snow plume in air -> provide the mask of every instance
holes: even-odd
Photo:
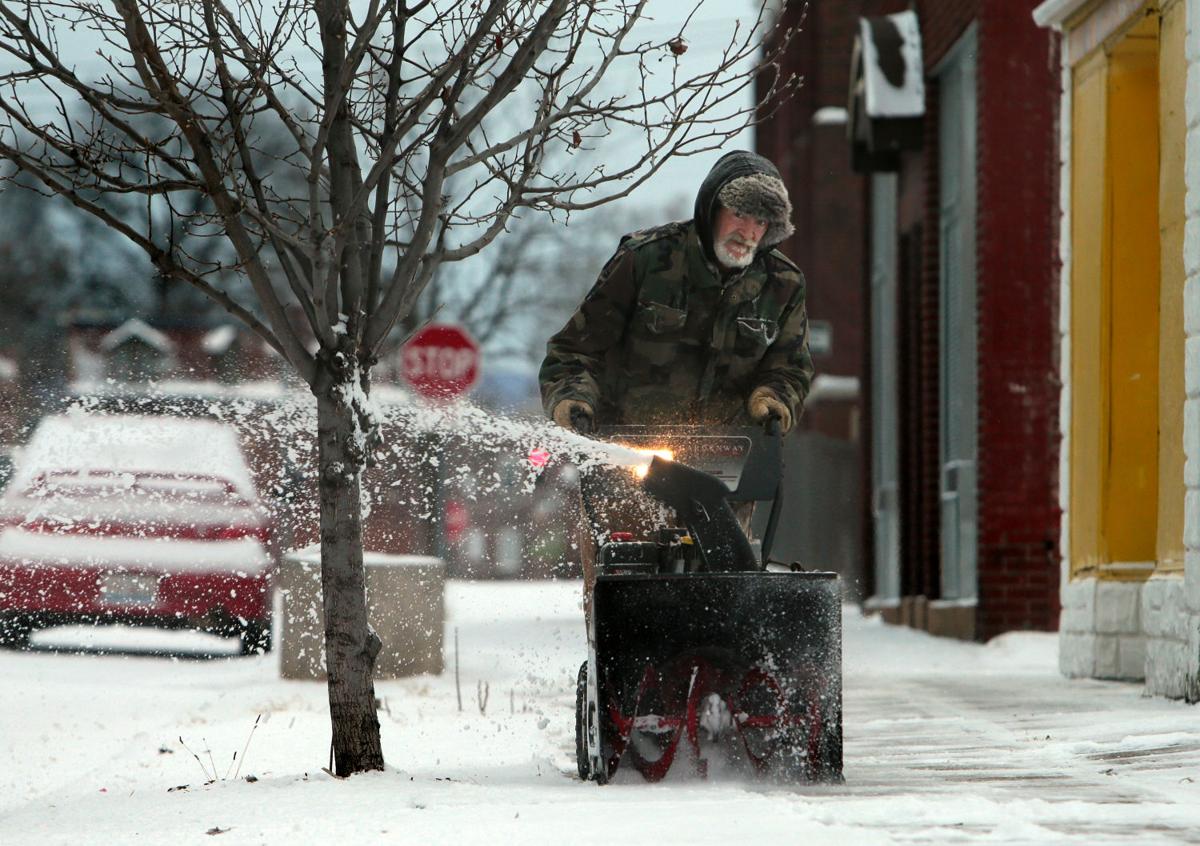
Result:
[[[34,494],[29,512],[58,533],[66,523],[79,524],[73,543],[84,551],[97,534],[119,532],[123,537],[196,541],[231,540],[238,531],[258,539],[274,555],[319,541],[316,403],[308,390],[275,384],[239,385],[164,383],[145,391],[119,386],[76,399],[34,442],[8,493],[22,486]],[[501,415],[466,401],[430,405],[391,385],[377,385],[369,394],[349,398],[364,411],[362,427],[371,427],[372,459],[361,475],[365,548],[380,551],[441,553],[462,559],[463,574],[567,573],[577,558],[573,534],[579,475],[611,467],[645,468],[651,456],[565,430],[544,419]],[[85,433],[106,432],[103,445],[79,440]],[[439,516],[445,523],[440,541],[428,527]],[[235,514],[234,497],[246,507]],[[367,440],[366,428],[354,435]]]

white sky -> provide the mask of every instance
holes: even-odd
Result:
[[[695,11],[687,31],[688,51],[677,60],[682,75],[699,73],[716,61],[721,49],[728,44],[736,25],[741,21],[743,29],[753,23],[762,0],[703,0],[696,10],[696,0],[650,0],[645,18],[634,30],[636,38],[665,39],[676,33],[691,13]],[[687,196],[689,202],[704,175],[720,153],[714,152],[691,158],[681,158],[670,161],[645,185],[633,195],[632,200],[638,205],[660,208],[668,196]],[[96,52],[104,46],[94,34],[82,29],[57,31],[61,54],[74,64],[75,70],[85,78],[100,73],[107,67]],[[605,87],[610,91],[631,90],[638,82],[633,70],[614,67]],[[752,148],[753,131],[745,131],[727,145],[727,149]],[[753,91],[751,87],[730,108],[753,103]],[[7,55],[0,53],[0,73],[15,66]]]
[[[754,0],[707,0],[692,19],[688,29],[689,51],[679,58],[682,71],[697,73],[715,61],[720,50],[727,45],[737,22],[741,19],[744,27],[754,20],[759,3]],[[669,161],[630,198],[637,203],[653,208],[661,205],[660,199],[681,195],[686,197],[688,209],[704,176],[721,153],[716,151],[693,157],[676,158]],[[645,33],[659,38],[674,32],[686,19],[695,4],[684,0],[661,0],[649,4],[654,21],[645,23]],[[727,144],[726,149],[753,149],[754,138],[752,129],[746,129]],[[747,106],[753,103],[753,87],[745,91],[741,102]]]

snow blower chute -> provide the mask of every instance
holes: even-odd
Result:
[[[581,539],[590,656],[580,669],[577,696],[576,753],[580,778],[604,783],[630,767],[648,781],[658,781],[679,766],[703,777],[717,771],[787,782],[841,781],[842,741],[840,585],[837,574],[765,566],[780,512],[781,449],[779,436],[755,428],[613,427],[596,431],[596,436],[657,456],[635,473],[607,469],[584,476]],[[748,503],[768,500],[773,504],[759,554],[743,529]]]

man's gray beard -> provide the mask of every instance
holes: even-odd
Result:
[[[755,255],[755,246],[748,247],[745,255],[740,258],[736,257],[726,249],[725,242],[714,243],[714,252],[718,260],[723,266],[733,269],[739,269],[747,267],[753,262]]]

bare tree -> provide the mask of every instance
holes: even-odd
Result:
[[[676,59],[687,49],[686,32],[648,41],[633,34],[647,0],[366,0],[343,0],[162,3],[145,0],[0,0],[0,115],[0,154],[50,193],[62,195],[144,249],[160,273],[197,287],[258,333],[310,386],[317,404],[323,602],[334,753],[338,775],[383,768],[371,670],[381,644],[366,620],[359,477],[378,437],[368,401],[370,373],[381,348],[439,266],[477,254],[502,232],[516,209],[568,213],[623,198],[670,157],[713,150],[762,111],[762,102],[745,106],[743,92],[752,91],[762,19],[740,23],[703,73],[683,74]],[[235,263],[190,254],[157,231],[114,215],[97,197],[126,194],[166,206],[187,232],[218,232],[232,247]],[[83,31],[95,36],[102,71],[86,76],[60,45]],[[531,104],[516,132],[495,132],[492,117]],[[287,150],[274,153],[259,141],[271,125],[282,126],[292,140]],[[635,83],[613,94],[600,83],[621,64],[630,67]],[[237,300],[221,283],[231,269],[248,281],[253,297]],[[275,260],[299,309],[290,309],[271,283]],[[164,120],[170,131],[143,130],[147,114]],[[588,165],[583,149],[603,149],[607,162]],[[199,192],[203,205],[175,202]]]

